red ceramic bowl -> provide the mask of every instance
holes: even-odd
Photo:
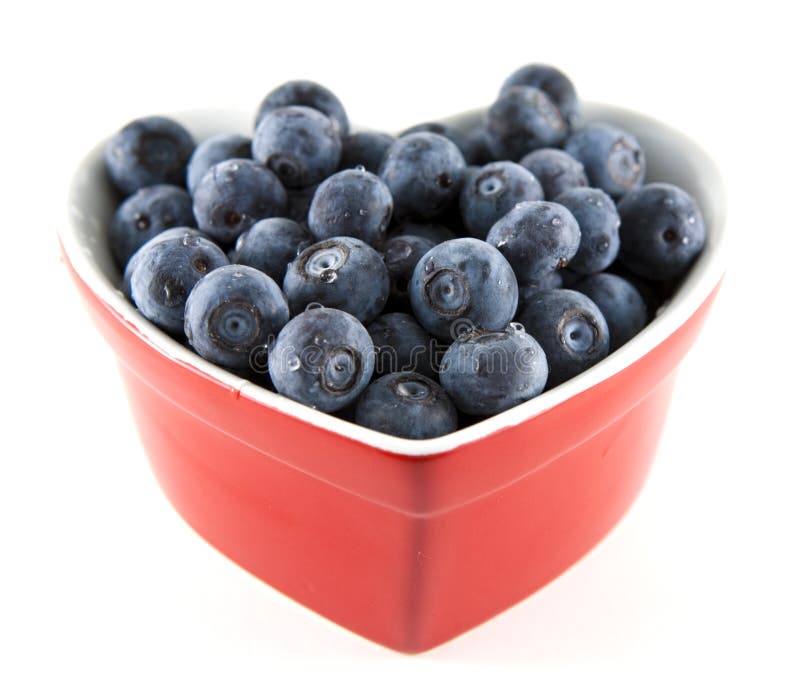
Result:
[[[722,276],[723,200],[721,180],[711,160],[695,143],[655,120],[617,108],[589,104],[586,116],[619,124],[635,133],[648,154],[649,179],[677,183],[695,196],[703,210],[709,231],[708,245],[675,297],[641,334],[591,370],[518,407],[447,436],[423,442],[400,439],[362,428],[281,397],[206,362],[147,322],[118,292],[119,276],[104,238],[115,204],[104,175],[100,145],[78,166],[69,191],[68,214],[59,235],[67,265],[98,328],[116,352],[141,437],[154,471],[169,500],[195,530],[229,558],[286,595],[360,635],[398,651],[415,652],[432,648],[475,626],[536,591],[588,552],[617,522],[638,494],[653,458],[680,361],[696,338]],[[221,131],[248,131],[250,114],[195,112],[177,116],[200,138]],[[454,120],[476,119],[475,112]]]

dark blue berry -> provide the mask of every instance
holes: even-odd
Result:
[[[380,175],[388,187],[394,200],[396,216],[401,219],[424,220],[433,218],[442,212],[459,195],[465,168],[464,159],[457,146],[445,137],[433,133],[421,132],[398,138],[388,150],[381,166]]]
[[[575,87],[569,78],[559,70],[551,66],[542,64],[529,64],[518,69],[507,78],[503,85],[502,90],[517,86],[535,87],[545,92],[553,102],[569,125],[574,126],[580,116],[580,107]]]
[[[364,323],[369,323],[381,313],[387,301],[390,287],[388,272],[380,254],[361,240],[349,237],[335,237],[312,245],[300,253],[287,269],[283,287],[293,314],[298,314],[310,304],[316,303],[348,312]]]
[[[225,254],[217,245],[189,230],[156,237],[144,246],[131,260],[134,264],[130,279],[132,298],[139,311],[150,321],[172,334],[183,334],[184,310],[189,293],[198,281],[213,270],[229,263]]]
[[[547,359],[543,350],[534,338],[527,334],[521,326],[515,323],[500,331],[486,331],[478,330],[466,333],[452,343],[443,358],[440,373],[441,383],[461,412],[475,416],[488,416],[504,411],[536,396],[544,389],[548,375]]]
[[[284,83],[269,93],[260,104],[256,120],[256,126],[262,119],[265,114],[279,108],[287,106],[305,106],[322,112],[334,122],[341,138],[349,134],[349,120],[341,101],[327,88],[317,83],[307,80],[297,80]]]
[[[568,125],[557,108],[544,91],[533,87],[515,86],[504,90],[489,109],[487,119],[487,130],[490,149],[496,159],[518,160],[534,149],[557,146],[563,142],[568,133]]]
[[[617,257],[620,245],[619,231],[620,221],[616,206],[610,197],[600,189],[581,187],[566,191],[556,198],[555,202],[566,207],[577,220],[581,234],[579,250],[568,264],[571,271],[582,274],[590,274],[602,271],[609,267]]]
[[[470,151],[470,144],[467,137],[462,131],[451,125],[438,122],[425,122],[411,127],[401,132],[399,136],[403,136],[421,132],[428,132],[444,136],[456,145],[466,161]]]
[[[410,314],[399,312],[390,312],[381,315],[368,326],[368,331],[374,343],[376,355],[375,368],[376,377],[396,372],[414,372],[434,378],[437,366],[435,349],[436,343],[432,336],[426,332]]]
[[[608,273],[598,273],[586,277],[574,286],[574,289],[588,296],[598,307],[606,319],[610,336],[610,352],[615,351],[642,330],[648,322],[648,309],[642,296],[630,282],[618,276]]]
[[[273,173],[251,160],[245,159],[229,159],[211,167],[203,177],[194,194],[194,212],[199,228],[221,244],[229,244],[259,220],[270,217],[283,216],[287,209],[288,201],[286,191]]]
[[[357,403],[354,420],[356,424],[387,434],[410,439],[427,439],[442,436],[458,430],[458,414],[454,405],[441,386],[425,376],[414,373],[394,373],[380,378],[370,384]]]
[[[254,133],[252,148],[253,158],[274,172],[287,188],[302,188],[318,183],[337,170],[341,153],[341,141],[338,128],[334,121],[319,111],[305,106],[287,106],[268,111],[260,121]]]
[[[126,199],[117,209],[111,221],[109,236],[110,247],[119,266],[124,267],[128,260],[141,246],[164,230],[175,227],[193,226],[195,221],[192,209],[192,201],[185,189],[172,185],[155,185],[150,187],[144,187]]]
[[[304,227],[289,219],[275,217],[259,221],[237,238],[235,246],[230,256],[231,262],[235,264],[242,264],[256,268],[272,278],[278,285],[282,285],[288,264],[292,262],[302,250],[316,241]]]
[[[355,237],[373,246],[379,246],[385,238],[387,228],[392,217],[393,203],[390,191],[378,176],[365,170],[349,169],[333,174],[319,185],[311,202],[308,214],[308,227],[317,240],[322,240],[337,236],[346,236]]]
[[[555,289],[532,294],[528,302],[522,305],[517,318],[542,347],[546,355],[550,371],[547,386],[551,388],[577,375],[606,357],[609,351],[609,333],[607,324],[601,311],[589,298],[577,291],[565,289]]]
[[[567,141],[564,147],[567,152],[583,164],[591,187],[600,187],[614,198],[638,187],[643,183],[646,171],[645,154],[635,137],[631,134],[612,125],[601,123],[594,123],[572,134]]]
[[[539,280],[556,269],[565,267],[578,250],[580,242],[580,231],[577,221],[566,208],[552,202],[532,201],[520,203],[494,224],[486,238],[487,242],[498,249],[512,266],[520,284],[528,284]]]
[[[462,330],[477,327],[489,330],[498,330],[506,327],[516,312],[518,300],[518,286],[511,266],[499,251],[485,242],[471,238],[458,238],[435,246],[421,258],[416,267],[409,285],[409,295],[412,308],[420,324],[430,332],[443,339],[455,339]]]
[[[547,148],[542,148],[533,151],[526,155],[520,160],[520,164],[531,172],[537,179],[543,188],[545,199],[551,201],[567,190],[588,185],[588,180],[582,163],[561,149]]]
[[[195,145],[193,138],[186,129],[172,119],[152,115],[132,121],[121,130],[107,143],[104,153],[106,171],[112,183],[125,196],[132,194],[141,188],[160,184],[185,185],[187,164]]]
[[[670,281],[663,282],[650,280],[635,274],[625,267],[621,262],[618,257],[617,260],[607,271],[622,278],[633,285],[642,297],[647,307],[648,320],[654,318],[662,303],[673,295],[670,289]]]
[[[368,171],[378,174],[381,163],[389,148],[395,140],[393,136],[380,132],[363,131],[351,134],[342,140],[342,150],[339,168],[344,170],[361,166]]]
[[[621,242],[620,260],[629,270],[644,278],[661,281],[677,278],[686,271],[705,244],[706,230],[703,216],[694,199],[683,190],[671,184],[653,183],[627,194],[617,205],[621,220],[620,234]]]
[[[520,165],[509,161],[498,161],[470,171],[466,176],[460,195],[460,211],[463,222],[470,235],[483,240],[493,225],[519,202],[544,200],[542,187],[532,173]]]
[[[481,166],[492,162],[493,156],[490,150],[488,133],[484,124],[482,124],[470,130],[467,134],[467,146],[465,154],[465,161],[470,165]]]
[[[363,392],[372,377],[375,359],[373,344],[364,326],[353,316],[337,309],[311,308],[292,319],[281,331],[274,345],[269,351],[268,364],[270,377],[277,391],[291,399],[326,412],[331,412],[345,408]]]
[[[390,238],[384,243],[382,252],[385,264],[389,273],[390,283],[390,299],[394,308],[409,309],[408,292],[408,284],[416,266],[422,256],[435,246],[434,242],[419,236],[411,235],[398,235]]]
[[[186,227],[175,227],[163,231],[142,245],[129,259],[125,265],[123,275],[120,286],[120,289],[127,298],[132,301],[131,284],[131,278],[136,267],[139,257],[146,252],[146,248],[159,241],[177,238],[182,238],[187,235],[209,239],[205,234],[194,228]]]
[[[186,300],[184,330],[190,345],[204,358],[222,366],[243,369],[254,364],[253,357],[269,345],[289,320],[289,310],[284,296],[274,280],[255,268],[241,265],[228,265],[213,270],[197,282]]]
[[[243,159],[251,158],[251,139],[237,134],[220,134],[204,140],[197,145],[188,163],[186,185],[189,191],[193,194],[206,172],[213,166],[223,161],[234,158]]]

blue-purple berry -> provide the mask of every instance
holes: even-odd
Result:
[[[461,216],[464,225],[471,235],[479,239],[484,239],[493,225],[517,204],[524,201],[535,201],[545,199],[542,187],[532,173],[520,165],[509,161],[498,161],[473,170],[466,175],[459,199]]]
[[[535,293],[520,308],[517,319],[542,347],[546,355],[550,372],[547,385],[550,389],[581,373],[607,356],[610,344],[608,326],[600,309],[584,294],[570,289],[554,289]]]
[[[103,151],[107,175],[117,190],[125,196],[131,195],[141,188],[160,184],[185,185],[187,164],[195,146],[193,136],[181,125],[168,117],[152,116],[137,119],[129,123],[111,138]]]
[[[567,208],[553,202],[531,201],[518,204],[493,225],[485,241],[499,250],[512,266],[520,284],[528,284],[539,280],[552,271],[566,266],[578,250],[581,238],[578,223]]]
[[[355,401],[366,388],[372,378],[375,360],[373,344],[364,326],[353,316],[336,308],[311,308],[296,316],[282,329],[268,355],[268,367],[271,380],[279,393],[308,406],[327,412],[342,410]]]
[[[455,406],[441,386],[429,378],[417,373],[392,373],[376,380],[370,384],[357,402],[354,419],[355,423],[373,430],[399,437],[413,439],[427,439],[442,436],[458,430],[458,414]]]
[[[577,220],[581,235],[579,249],[569,263],[570,271],[586,275],[603,271],[613,263],[619,253],[620,243],[619,233],[620,219],[616,206],[611,198],[599,188],[579,187],[567,191],[558,196],[555,202],[567,208]]]
[[[185,307],[184,330],[190,345],[204,358],[225,367],[244,369],[257,364],[252,359],[267,347],[289,320],[289,310],[285,297],[274,280],[255,268],[241,265],[226,265],[211,271],[197,282],[188,296]]]
[[[318,110],[304,106],[285,106],[266,112],[260,120],[253,134],[252,150],[253,158],[271,170],[287,188],[303,188],[320,182],[337,170],[341,153],[340,128],[334,121]]]
[[[109,243],[118,265],[123,268],[134,253],[145,243],[165,230],[174,227],[190,227],[195,225],[191,198],[184,188],[163,184],[142,188],[129,197],[117,208],[112,219],[109,232]]]
[[[367,325],[382,312],[387,302],[390,286],[388,272],[380,253],[362,241],[351,237],[334,237],[309,246],[288,266],[283,286],[293,315],[300,313],[310,304],[314,303],[348,312]]]
[[[215,269],[228,264],[228,258],[218,246],[190,229],[180,232],[167,231],[168,235],[154,238],[137,252],[131,260],[134,264],[130,279],[132,300],[143,315],[164,330],[174,335],[183,335],[185,304],[191,290],[200,279]]]
[[[288,202],[286,191],[276,176],[264,167],[249,159],[228,159],[211,167],[203,177],[194,194],[194,212],[199,228],[221,244],[227,245],[235,241],[237,237],[261,219],[285,215]]]
[[[464,334],[453,342],[443,357],[440,372],[440,381],[459,409],[466,414],[477,416],[487,416],[499,413],[528,400],[541,393],[546,384],[548,376],[548,364],[544,351],[534,338],[527,334],[520,324],[515,323],[500,331],[475,330]]]
[[[332,175],[319,185],[312,199],[308,214],[308,227],[318,241],[338,236],[348,236],[357,238],[373,246],[380,246],[385,238],[387,229],[392,216],[393,204],[392,196],[388,188],[378,176],[365,170],[351,169],[338,172]]]
[[[544,198],[549,201],[555,200],[558,195],[570,189],[588,186],[588,181],[583,164],[561,149],[547,148],[540,148],[529,153],[520,160],[520,164],[531,172],[537,179],[541,185],[544,193]]]
[[[557,146],[563,142],[569,131],[569,126],[558,109],[544,91],[536,88],[524,86],[514,86],[504,90],[489,109],[486,124],[490,149],[497,160],[519,160],[534,149]]]

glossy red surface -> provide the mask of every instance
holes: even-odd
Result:
[[[635,498],[648,472],[664,421],[678,363],[695,340],[715,293],[671,336],[629,367],[590,389],[522,423],[438,455],[419,457],[391,454],[318,427],[239,395],[217,380],[152,348],[129,323],[87,287],[70,266],[71,272],[99,329],[117,354],[135,418],[152,467],[168,499],[198,533],[228,557],[286,595],[360,635],[399,651],[416,652],[432,648],[471,628],[533,593],[584,555],[614,526]]]

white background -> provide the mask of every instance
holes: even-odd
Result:
[[[800,480],[798,440],[798,200],[798,50],[795,24],[777,2],[748,3],[748,11],[689,3],[369,3],[215,3],[212,8],[162,2],[14,4],[2,20],[2,213],[2,437],[0,453],[0,688],[217,688],[296,687],[306,681],[362,687],[516,686],[537,687],[796,687],[800,572],[797,566]],[[638,502],[606,541],[554,583],[506,613],[434,651],[415,657],[399,655],[360,639],[277,594],[217,554],[184,525],[162,496],[149,470],[130,417],[111,352],[93,329],[57,256],[55,233],[63,209],[58,205],[76,155],[135,116],[198,107],[255,108],[265,92],[289,78],[308,77],[326,84],[342,98],[354,122],[390,130],[488,103],[507,73],[530,61],[551,62],[570,74],[582,96],[638,109],[674,125],[705,145],[727,178],[731,243],[726,282],[700,340],[685,361],[654,470]]]

